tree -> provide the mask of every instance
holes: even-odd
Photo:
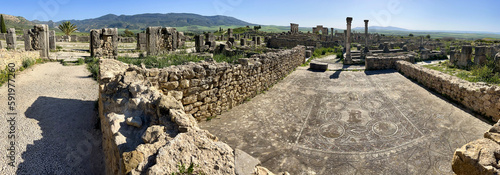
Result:
[[[260,28],[261,30],[261,28],[260,24],[259,26],[254,26],[254,30],[258,31]]]
[[[414,36],[411,32],[409,35],[409,37],[413,37]]]
[[[70,23],[72,22],[68,21],[65,21],[67,22],[64,22],[57,27],[61,30],[61,31],[65,33],[66,36],[68,36],[72,33],[77,30],[77,29],[76,25]]]
[[[431,37],[430,34],[426,35],[427,40],[428,39],[432,38]]]
[[[0,15],[0,26],[1,30],[0,28],[0,33],[6,33],[7,32],[6,27],[5,21],[4,20],[3,15]]]
[[[126,37],[134,37],[134,32],[131,31],[127,29],[125,29],[124,34],[121,36]]]

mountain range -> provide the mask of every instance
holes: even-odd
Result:
[[[88,33],[91,29],[108,28],[119,28],[122,32],[125,28],[135,32],[143,31],[147,26],[153,26],[176,27],[179,31],[199,33],[205,31],[217,31],[221,25],[224,28],[234,28],[246,26],[254,26],[259,24],[254,24],[237,19],[233,17],[223,16],[204,16],[196,14],[186,13],[169,13],[165,14],[155,13],[146,13],[148,14],[126,15],[119,15],[109,14],[96,18],[80,20],[64,20],[55,22],[51,21],[30,21],[18,16],[4,15],[7,27],[14,27],[18,29],[23,29],[32,28],[34,24],[48,24],[50,28],[55,28],[64,21],[69,21],[77,26],[79,32]],[[417,36],[430,34],[434,38],[447,37],[451,37],[467,39],[490,38],[500,38],[500,33],[488,32],[462,31],[423,30],[412,30],[390,26],[386,27],[374,26],[369,26],[369,32],[390,35],[396,35],[407,36],[411,33]],[[278,26],[271,25],[262,27],[261,31],[272,32],[285,32],[289,30],[289,26]],[[306,32],[312,30],[312,27],[300,27],[300,31]],[[364,32],[364,27],[357,27],[352,30],[359,32]],[[341,31],[345,29],[335,29]]]
[[[185,27],[186,26],[203,26],[207,27],[216,26],[251,26],[256,25],[232,17],[224,16],[204,16],[196,14],[184,13],[169,13],[165,14],[155,13],[147,13],[149,14],[126,15],[121,15],[119,16],[112,14],[105,15],[94,19],[76,20],[67,20],[59,21],[54,23],[37,21],[35,22],[53,25],[57,25],[65,21],[69,21],[77,26],[80,32],[87,32],[92,29],[101,28],[119,28],[133,30],[145,30],[146,27],[151,26]],[[55,26],[48,26],[53,27]]]

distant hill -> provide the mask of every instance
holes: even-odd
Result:
[[[7,29],[10,28],[16,28],[16,31],[22,31],[19,29],[23,29],[34,28],[32,27],[36,24],[35,23],[28,20],[23,17],[19,16],[15,16],[4,14],[0,14],[3,15],[5,23],[7,27]]]
[[[97,18],[81,20],[64,20],[54,23],[59,24],[65,21],[69,21],[76,25],[81,32],[87,32],[91,29],[108,28],[119,28],[133,30],[145,30],[146,27],[152,26],[175,27],[198,26],[208,27],[217,26],[248,26],[256,25],[232,17],[224,16],[204,16],[195,14],[183,13],[174,13],[162,14],[157,13],[153,14],[122,15],[119,16],[112,14],[105,15]],[[40,22],[42,23],[49,24],[49,22]]]

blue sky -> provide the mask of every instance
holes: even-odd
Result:
[[[459,0],[323,0],[209,0],[160,0],[156,1],[150,0],[88,0],[84,1],[70,0],[10,0],[2,2],[0,6],[0,13],[26,17],[29,21],[36,19],[57,21],[71,19],[82,19],[95,18],[106,14],[129,15],[144,13],[195,13],[203,15],[222,15],[231,16],[252,23],[267,25],[280,25],[287,26],[291,23],[297,23],[302,27],[310,27],[318,25],[337,28],[345,28],[345,18],[349,16],[353,17],[353,27],[364,27],[363,19],[371,20],[369,26],[392,26],[417,30],[443,30],[500,32],[500,11],[498,11],[500,0],[477,0],[473,1]]]

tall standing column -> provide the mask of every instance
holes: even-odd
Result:
[[[367,52],[369,51],[368,38],[368,24],[369,20],[364,20],[365,24],[365,50],[363,51]]]
[[[352,64],[351,51],[351,29],[352,17],[348,17],[346,18],[347,24],[347,28],[346,45],[346,56],[344,60],[344,63],[347,64]]]

